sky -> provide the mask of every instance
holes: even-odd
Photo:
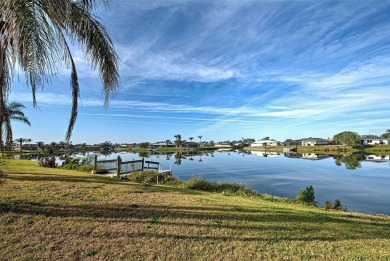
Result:
[[[313,1],[285,0],[253,1],[247,0],[233,1],[138,0],[126,1],[112,0],[109,7],[97,10],[96,15],[108,30],[120,59],[120,86],[107,109],[103,105],[102,84],[97,72],[90,69],[91,65],[84,57],[82,47],[73,46],[72,50],[78,70],[81,90],[79,114],[71,139],[73,143],[97,143],[108,141],[115,143],[152,142],[174,140],[174,135],[181,134],[183,139],[201,136],[204,141],[238,140],[242,137],[260,139],[266,136],[282,141],[288,138],[295,139],[310,137],[330,138],[341,131],[354,131],[360,134],[383,134],[390,125],[390,0],[373,1],[367,0]],[[71,110],[70,71],[59,63],[58,73],[37,95],[39,109],[33,109],[30,88],[26,85],[22,74],[15,76],[9,100],[22,102],[27,107],[24,111],[31,122],[31,127],[18,123],[13,123],[15,138],[31,138],[33,142],[42,141],[47,142],[64,140]]]

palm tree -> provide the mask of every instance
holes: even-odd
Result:
[[[13,137],[13,133],[11,123],[11,121],[18,121],[26,124],[30,126],[31,124],[28,119],[24,114],[22,110],[22,109],[26,107],[22,104],[18,102],[10,102],[12,103],[7,103],[5,104],[4,113],[0,115],[0,147],[2,148],[3,144],[7,146],[8,150],[12,149],[11,148]]]
[[[198,136],[198,138],[200,139],[200,143],[201,145],[201,140],[202,136]]]
[[[110,97],[117,90],[119,77],[118,70],[118,58],[108,32],[93,13],[97,8],[98,4],[106,1],[99,0],[39,0],[0,0],[0,115],[4,114],[7,98],[10,91],[10,86],[13,72],[16,68],[24,72],[28,83],[31,87],[34,108],[37,104],[36,90],[43,87],[57,71],[57,62],[64,62],[71,70],[72,108],[65,140],[69,141],[77,116],[79,92],[79,86],[77,70],[69,45],[69,41],[73,44],[78,44],[84,47],[85,56],[91,63],[93,69],[98,68],[103,84],[103,92],[105,96],[104,106],[108,105]],[[0,118],[0,128],[5,124],[4,119]]]
[[[177,147],[181,147],[182,143],[181,136],[182,135],[178,134],[174,136],[176,138],[175,143]]]
[[[21,152],[22,150],[22,144],[28,139],[23,138],[19,138],[14,140],[19,143],[20,149]]]
[[[43,141],[39,141],[37,142],[36,143],[38,148],[43,148],[44,146],[44,142]]]

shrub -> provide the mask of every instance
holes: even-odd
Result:
[[[323,207],[328,210],[329,209],[333,209],[334,207],[334,206],[330,201],[326,201]]]
[[[326,209],[333,209],[337,210],[346,211],[346,208],[344,208],[339,199],[336,199],[333,204],[331,202],[327,201],[325,203],[323,207]]]
[[[67,155],[65,155],[62,159],[64,160],[62,164],[62,168],[65,169],[72,170],[76,170],[82,172],[92,172],[93,168],[91,157],[83,158],[84,159],[77,158],[73,158]]]
[[[340,209],[342,205],[340,200],[338,199],[336,199],[334,203],[334,208],[336,209]]]
[[[298,192],[296,199],[299,202],[310,205],[316,205],[315,199],[314,190],[313,186],[308,186],[310,187],[306,187],[306,189],[302,189],[299,191]]]
[[[172,176],[171,174],[161,173],[151,170],[147,170],[149,171],[139,171],[130,173],[127,177],[128,179],[136,181],[151,183],[157,183],[157,179],[160,184],[173,184],[180,183],[180,180]]]
[[[93,165],[87,165],[71,164],[65,164],[67,165],[63,165],[62,168],[65,169],[72,170],[76,170],[82,172],[86,172],[90,173],[93,169]]]
[[[241,184],[231,183],[219,183],[211,181],[207,181],[197,178],[193,178],[185,182],[183,182],[182,186],[186,188],[206,191],[224,193],[225,195],[230,194],[246,196],[261,196],[256,191],[252,190]]]

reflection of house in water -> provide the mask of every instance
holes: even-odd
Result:
[[[303,153],[302,155],[302,159],[315,160],[321,160],[327,158],[328,158],[331,156],[327,154],[323,154],[307,153]]]
[[[367,161],[378,162],[383,162],[390,161],[390,155],[363,155],[363,160]]]
[[[228,151],[233,150],[233,146],[229,145],[231,144],[225,143],[218,143],[220,144],[215,144],[215,147],[220,151]]]
[[[290,158],[302,158],[302,153],[284,153],[284,156]]]
[[[284,153],[285,157],[292,158],[298,158],[310,160],[320,160],[331,157],[331,156],[327,154],[323,154],[307,153]]]
[[[276,152],[271,152],[255,151],[251,151],[251,154],[263,157],[275,157],[280,155],[280,153]]]

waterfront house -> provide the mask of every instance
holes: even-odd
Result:
[[[168,143],[167,145],[167,142],[157,142],[155,143],[154,143],[150,145],[152,149],[161,148],[174,147],[176,146],[172,143]]]
[[[328,145],[332,144],[330,140],[319,138],[304,138],[306,139],[301,139],[302,145],[303,146],[313,146]]]
[[[185,148],[198,149],[200,144],[197,142],[184,142],[183,147]]]
[[[388,145],[390,144],[390,140],[382,138],[378,136],[369,135],[367,136],[362,136],[360,139],[360,144],[363,145]]]
[[[258,147],[256,148],[267,146],[277,146],[278,144],[278,142],[274,140],[260,140],[251,144],[251,147],[255,148]]]
[[[282,141],[282,145],[285,146],[295,146],[302,145],[302,141],[301,140],[297,140],[287,139],[283,142]]]

